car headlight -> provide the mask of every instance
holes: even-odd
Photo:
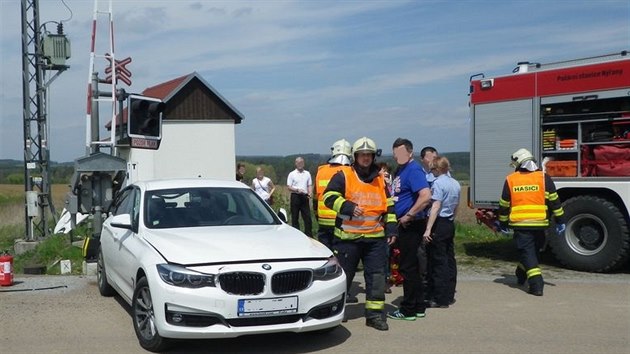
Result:
[[[343,271],[336,257],[333,256],[321,267],[313,269],[313,280],[318,281],[316,280],[324,281],[334,279],[342,275]]]
[[[193,271],[181,266],[166,264],[158,264],[157,267],[158,273],[161,279],[167,284],[180,287],[191,288],[214,287],[216,286],[215,281],[215,275],[211,274],[205,274]]]

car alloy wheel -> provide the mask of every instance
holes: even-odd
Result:
[[[97,282],[100,294],[107,297],[115,295],[115,291],[108,282],[106,274],[106,268],[104,262],[103,254],[102,249],[99,249],[97,261],[97,268],[96,272],[97,278]]]
[[[155,323],[156,319],[154,313],[153,303],[151,298],[151,294],[147,279],[143,276],[138,282],[133,295],[132,308],[133,324],[136,335],[142,347],[150,351],[162,351],[167,345],[167,340],[159,335]]]

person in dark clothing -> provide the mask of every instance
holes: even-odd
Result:
[[[527,281],[529,285],[529,293],[536,296],[543,296],[544,282],[538,260],[538,251],[545,243],[545,231],[549,226],[549,220],[552,213],[555,218],[556,231],[560,236],[565,230],[564,212],[553,181],[548,175],[539,169],[532,154],[526,149],[520,149],[511,155],[512,161],[511,165],[516,168],[515,172],[507,176],[499,203],[498,218],[498,226],[502,233],[508,234],[508,227],[514,230],[514,240],[519,254],[520,262],[515,271],[518,284],[522,285]]]
[[[395,211],[398,222],[398,233],[397,246],[400,251],[400,259],[399,270],[403,277],[403,299],[398,310],[388,313],[388,317],[394,319],[412,321],[425,316],[426,307],[424,289],[424,278],[427,262],[425,248],[422,237],[426,227],[426,214],[425,210],[431,201],[431,192],[425,174],[420,166],[413,158],[413,144],[408,139],[398,138],[393,144],[393,154],[398,166],[395,172],[392,186]]]
[[[447,308],[455,302],[455,297],[457,270],[454,248],[455,227],[454,222],[460,199],[461,188],[459,182],[449,175],[450,163],[446,157],[438,156],[430,164],[430,169],[435,178],[431,187],[432,203],[426,228],[423,236],[428,258],[428,267],[427,276],[429,307]]]
[[[388,245],[396,240],[396,220],[393,208],[393,203],[383,179],[375,162],[375,158],[380,152],[373,141],[366,136],[356,141],[353,145],[354,162],[351,167],[336,173],[331,179],[324,193],[324,204],[337,213],[335,223],[333,249],[347,277],[347,288],[349,292],[359,261],[363,262],[366,293],[365,311],[366,325],[382,331],[389,330],[384,314],[385,296],[385,271],[387,259],[386,254]]]

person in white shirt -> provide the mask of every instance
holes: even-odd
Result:
[[[256,178],[253,179],[251,187],[258,195],[270,205],[272,205],[273,195],[275,190],[275,186],[269,177],[264,176],[264,169],[259,166],[256,170]]]
[[[287,178],[287,183],[288,189],[291,194],[290,201],[291,223],[293,227],[300,229],[299,219],[301,213],[304,225],[304,232],[307,236],[312,237],[312,223],[310,211],[310,199],[312,196],[312,192],[313,186],[310,172],[304,169],[304,159],[301,157],[297,157],[295,162],[296,169],[290,172]]]

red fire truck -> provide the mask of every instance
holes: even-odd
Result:
[[[487,222],[495,215],[505,177],[512,171],[508,164],[512,153],[520,148],[528,148],[548,174],[553,177],[565,211],[567,226],[565,235],[556,235],[553,227],[549,229],[547,243],[556,258],[568,268],[594,272],[610,271],[625,265],[630,255],[630,54],[625,52],[547,64],[520,62],[510,75],[489,78],[482,74],[472,75],[470,82],[471,133],[469,206],[477,209],[478,220]]]

